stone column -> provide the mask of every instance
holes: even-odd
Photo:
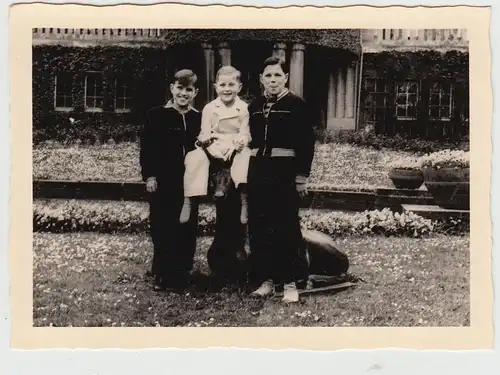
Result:
[[[202,46],[204,50],[205,62],[205,84],[206,96],[207,102],[214,99],[214,90],[213,85],[215,78],[215,58],[214,51],[211,44],[203,43]]]
[[[304,75],[304,63],[305,45],[297,43],[293,45],[291,58],[290,63],[290,67],[289,86],[290,90],[299,96],[303,97]]]
[[[355,93],[355,63],[351,63],[347,68],[346,81],[346,118],[354,118]]]
[[[336,115],[336,83],[335,70],[329,73],[328,91],[327,106],[327,128],[329,129],[334,127],[334,122]]]
[[[339,66],[337,77],[337,88],[336,92],[337,96],[336,103],[336,118],[345,118],[345,85],[344,68],[340,67]]]
[[[226,66],[231,65],[231,51],[230,47],[228,43],[223,42],[218,45],[218,50],[220,58],[221,66]]]
[[[284,61],[286,61],[286,44],[284,43],[278,43],[274,45],[273,52],[273,56],[274,56],[278,57]]]

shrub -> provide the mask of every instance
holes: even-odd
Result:
[[[397,134],[392,136],[368,132],[364,130],[346,133],[336,132],[329,129],[318,129],[316,131],[316,136],[319,142],[324,143],[344,143],[361,146],[370,147],[378,150],[385,149],[400,151],[412,152],[422,154],[435,152],[447,149],[453,149],[469,151],[469,139],[464,139],[453,141],[433,141],[416,138],[410,138]]]
[[[33,223],[34,231],[62,232],[93,231],[108,233],[118,232],[135,233],[149,230],[149,212],[148,205],[142,202],[119,202],[68,200],[35,200],[33,207]],[[395,213],[387,209],[354,213],[310,211],[301,213],[301,224],[304,228],[319,230],[332,236],[367,235],[405,236],[420,237],[434,233],[461,233],[468,230],[468,222],[453,219],[445,222],[434,222],[412,213]],[[199,216],[199,231],[205,234],[212,233],[215,228],[215,210],[213,206],[201,205]]]

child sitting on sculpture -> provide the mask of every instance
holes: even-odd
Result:
[[[192,203],[198,204],[197,198],[206,195],[208,190],[210,161],[205,151],[213,158],[221,160],[230,164],[230,171],[231,177],[241,197],[241,214],[240,219],[242,224],[246,224],[248,213],[245,186],[246,186],[250,152],[248,146],[250,142],[249,115],[247,104],[237,96],[242,89],[241,73],[232,66],[224,66],[217,72],[215,86],[217,98],[206,105],[202,112],[201,129],[198,139],[198,148],[186,154],[185,161],[184,188],[184,203],[180,217],[180,223],[186,223],[190,217]]]

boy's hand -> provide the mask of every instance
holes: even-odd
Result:
[[[307,188],[307,179],[305,176],[297,175],[296,178],[296,189],[301,199],[306,197],[308,193]]]
[[[235,141],[234,147],[235,145],[235,149],[237,152],[241,152],[243,150],[244,146],[243,142],[238,142],[240,141],[236,142]]]
[[[307,195],[308,194],[307,185],[306,183],[296,183],[296,189],[300,197],[301,198],[305,198]]]
[[[146,190],[151,193],[156,191],[157,187],[157,182],[155,177],[149,177],[146,182]]]

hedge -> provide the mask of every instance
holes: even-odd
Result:
[[[320,143],[335,143],[348,144],[373,148],[379,150],[385,149],[389,150],[409,152],[420,154],[431,153],[449,149],[466,151],[470,151],[470,142],[468,137],[466,138],[454,141],[453,140],[443,141],[428,140],[399,135],[400,134],[392,135],[376,134],[372,132],[359,131],[344,133],[340,133],[325,129],[316,129],[316,137]]]
[[[108,233],[139,233],[149,230],[149,209],[147,204],[140,202],[116,202],[94,201],[60,200],[35,200],[33,207],[33,231],[62,233],[60,232],[94,231]],[[361,213],[325,212],[312,210],[301,213],[301,225],[306,228],[319,230],[333,237],[355,235],[375,235],[420,237],[435,233],[446,233],[451,234],[468,232],[469,223],[462,220],[451,219],[443,222],[432,221],[412,213],[395,213],[387,209],[367,211]],[[199,216],[199,230],[203,233],[212,233],[215,227],[215,210],[213,206],[201,206]]]

